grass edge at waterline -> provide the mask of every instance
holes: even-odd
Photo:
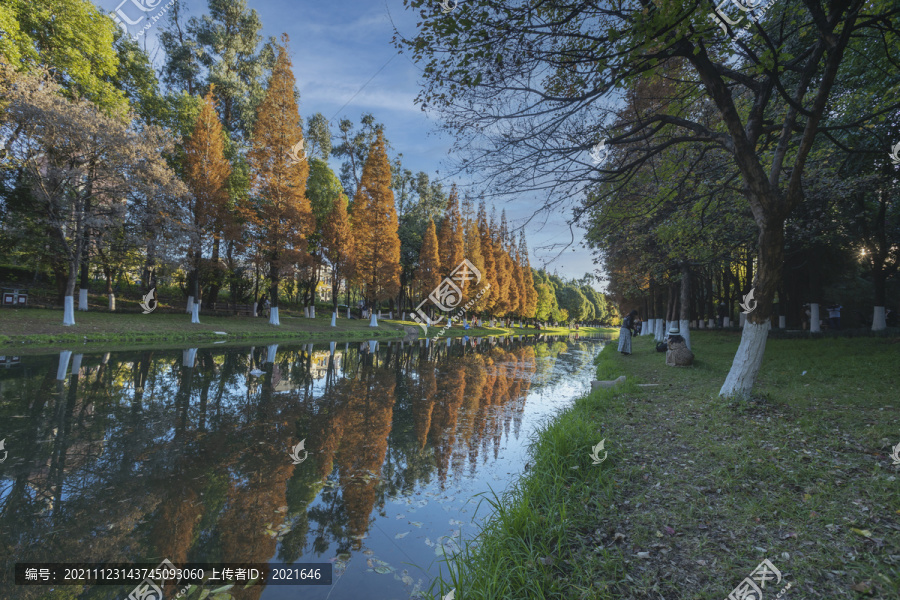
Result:
[[[620,551],[603,551],[588,557],[571,555],[566,538],[574,531],[594,525],[597,511],[602,511],[611,504],[618,486],[611,467],[615,462],[615,449],[607,446],[608,458],[599,465],[593,465],[589,455],[592,447],[606,437],[599,424],[597,404],[615,402],[618,396],[638,390],[632,381],[614,388],[598,389],[580,398],[534,432],[528,451],[529,465],[526,472],[501,496],[484,494],[482,498],[491,514],[475,538],[464,545],[460,553],[443,561],[441,579],[434,580],[430,591],[440,597],[456,588],[456,599],[534,599],[568,597],[575,598],[607,589],[610,595],[590,596],[597,598],[612,598],[610,587],[624,576],[624,562]],[[615,344],[609,344],[596,356],[597,376],[602,379],[612,379],[623,374],[606,358],[616,351]]]

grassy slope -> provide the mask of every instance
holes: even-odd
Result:
[[[769,600],[788,582],[793,585],[783,597],[798,599],[900,598],[900,471],[887,454],[900,440],[900,410],[896,399],[900,383],[900,339],[770,340],[757,387],[761,402],[734,404],[716,397],[740,339],[736,333],[691,332],[697,362],[693,368],[667,368],[651,337],[636,338],[633,356],[623,357],[610,345],[598,356],[598,379],[629,375],[626,384],[614,390],[596,390],[539,432],[532,447],[531,467],[511,493],[494,504],[494,514],[477,543],[452,562],[443,592],[457,586],[456,599],[586,598],[611,599],[722,600],[766,557],[780,570],[785,579],[764,597]],[[591,465],[589,448],[605,437],[609,458],[599,466]],[[658,387],[637,388],[639,382],[660,383]]]
[[[406,333],[403,326],[415,326],[414,322],[379,320],[379,328],[370,328],[368,320],[338,319],[335,329],[330,326],[330,314],[319,314],[316,319],[298,318],[282,310],[281,327],[270,326],[265,318],[200,315],[200,324],[191,324],[188,314],[154,312],[148,315],[137,313],[115,313],[96,311],[76,312],[74,327],[62,326],[62,311],[49,309],[0,309],[0,346],[54,347],[63,344],[101,343],[105,348],[138,343],[270,340],[275,341],[289,339],[296,342],[331,341],[356,341],[370,339],[402,338]],[[533,329],[477,328],[466,330],[455,326],[441,335],[448,337],[501,335],[537,332]],[[568,333],[567,328],[545,330],[545,333]],[[441,328],[429,328],[428,336],[436,336]],[[217,335],[215,331],[225,331],[227,336]],[[599,331],[595,329],[582,329],[583,332]]]

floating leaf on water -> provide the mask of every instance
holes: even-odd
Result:
[[[210,594],[215,594],[219,593],[226,592],[234,587],[234,584],[229,584],[227,585],[226,585],[211,591]]]
[[[446,554],[444,547],[442,545],[439,545],[435,546],[435,554],[438,556],[442,556]]]
[[[379,566],[374,569],[375,572],[381,574],[386,574],[391,572],[391,569],[388,567]]]
[[[458,520],[452,519],[449,522],[450,525],[462,525],[465,523],[463,522]]]
[[[403,575],[401,579],[402,583],[407,586],[413,584],[413,578],[408,575]]]
[[[399,520],[405,518],[405,515],[403,514],[397,514],[395,518]]]
[[[369,568],[374,569],[374,564],[372,560],[373,559],[367,559],[366,563]]]
[[[367,556],[371,556],[374,555],[374,551],[370,549],[368,549],[364,551],[363,550],[363,554]]]
[[[436,545],[430,539],[426,537],[425,540],[425,544],[430,547],[434,547]]]
[[[401,539],[408,535],[409,534],[408,530],[407,532],[399,533],[395,535],[395,539]]]
[[[412,525],[421,528],[423,525],[423,523],[421,522],[413,521],[409,523]]]

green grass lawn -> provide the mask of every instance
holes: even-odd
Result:
[[[782,599],[900,599],[900,466],[892,466],[891,448],[900,443],[900,339],[769,340],[753,403],[732,403],[717,396],[738,345],[739,333],[692,332],[695,367],[669,368],[651,337],[636,337],[633,355],[624,357],[609,345],[598,357],[598,379],[627,375],[626,384],[583,397],[535,436],[529,470],[505,497],[492,499],[495,511],[475,544],[449,563],[443,591],[456,587],[456,599],[659,599],[722,600],[767,557],[780,571],[784,580],[764,592],[768,600],[790,582]],[[604,438],[608,459],[594,466],[588,452]],[[638,387],[636,383],[656,383],[656,387]]]
[[[191,324],[189,314],[166,312],[143,313],[98,311],[76,312],[74,327],[62,326],[62,310],[32,308],[28,309],[0,309],[0,347],[52,348],[69,344],[102,344],[105,348],[146,343],[260,341],[290,340],[300,342],[325,341],[358,341],[370,339],[402,338],[407,335],[406,327],[418,325],[411,321],[381,319],[377,328],[369,327],[369,320],[338,318],[336,327],[330,327],[331,314],[320,312],[314,320],[282,310],[280,327],[269,325],[267,319],[242,316],[210,316],[200,313],[200,324]],[[505,335],[536,333],[535,329],[478,327],[467,330],[456,324],[441,335],[447,337]],[[543,333],[567,334],[570,330],[556,327]],[[442,328],[430,327],[428,336],[437,336]],[[584,334],[601,330],[582,328]],[[416,327],[415,331],[422,337],[421,329]]]

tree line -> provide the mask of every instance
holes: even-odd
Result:
[[[38,3],[13,2],[0,7],[0,130],[3,134],[0,247],[15,265],[53,272],[64,307],[64,324],[74,324],[75,306],[87,311],[91,275],[102,273],[111,310],[115,310],[115,281],[137,272],[144,291],[172,281],[182,288],[192,320],[199,323],[199,310],[229,300],[232,305],[267,294],[271,302],[270,323],[279,324],[279,306],[290,301],[314,317],[317,292],[330,279],[333,310],[337,311],[341,289],[349,307],[352,295],[369,306],[409,312],[466,258],[490,285],[472,308],[473,314],[546,321],[607,322],[615,316],[604,296],[591,288],[591,280],[569,281],[531,268],[524,231],[516,237],[505,217],[472,198],[404,166],[372,114],[364,114],[358,124],[343,118],[335,131],[321,112],[303,119],[286,36],[262,40],[259,16],[242,1],[210,0],[206,16],[186,18],[182,1],[176,0],[158,34],[163,56],[158,72],[145,52],[89,1],[71,0]],[[76,32],[89,29],[96,34],[86,47]],[[338,175],[328,166],[331,156],[343,161]],[[465,301],[475,297],[475,286],[463,290]]]
[[[422,67],[419,103],[440,114],[447,129],[457,136],[460,161],[477,167],[496,194],[546,193],[543,211],[572,210],[572,221],[584,225],[620,309],[641,308],[645,318],[697,320],[723,311],[734,318],[739,301],[754,291],[753,310],[746,316],[739,348],[720,394],[741,397],[751,392],[771,328],[783,317],[797,327],[808,303],[813,321],[818,303],[850,304],[877,330],[884,329],[888,307],[897,309],[900,238],[897,173],[900,157],[900,70],[896,61],[898,5],[886,0],[845,0],[829,3],[784,0],[757,7],[648,1],[589,3],[572,0],[535,5],[517,0],[463,3],[447,15],[428,0],[404,0],[421,17],[413,36],[397,35],[396,45]]]

